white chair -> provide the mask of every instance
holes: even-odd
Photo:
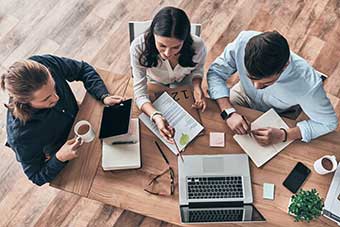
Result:
[[[152,21],[150,20],[146,21],[129,21],[129,29],[130,43],[137,37],[141,34],[145,32],[150,26]],[[201,32],[201,24],[191,24],[191,34],[193,34],[197,36],[200,36]]]

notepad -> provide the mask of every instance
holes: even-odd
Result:
[[[264,183],[263,186],[263,198],[265,199],[274,200],[274,193],[275,185],[270,183]]]
[[[112,137],[106,138],[102,140],[102,166],[103,170],[113,170],[132,169],[136,169],[141,167],[140,143],[140,139],[139,120],[132,118],[130,122],[129,134],[128,138],[124,138],[135,142],[131,143],[127,143],[117,144],[112,145],[113,142],[117,142],[116,138]]]
[[[264,146],[259,145],[254,138],[248,135],[235,135],[233,137],[240,146],[248,155],[258,168],[263,165],[277,154],[291,143],[294,141],[288,141],[275,144],[274,145]],[[253,122],[251,124],[251,128],[252,130],[260,128],[270,127],[275,128],[283,128],[287,130],[289,127],[275,111],[274,109],[270,109],[265,113],[258,118]]]

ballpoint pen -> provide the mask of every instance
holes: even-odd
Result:
[[[242,115],[243,120],[245,121],[249,129],[247,133],[250,137],[252,137],[251,130],[251,124],[252,123],[248,122],[248,120]]]
[[[183,163],[184,161],[183,157],[181,153],[181,152],[184,150],[180,151],[176,141],[174,137],[173,136],[174,143],[178,153],[177,156],[180,156],[181,160],[182,160]]]
[[[139,141],[134,140],[132,141],[118,141],[112,142],[112,145],[115,145],[118,144],[116,145],[121,144],[134,144],[138,142]]]
[[[167,158],[160,147],[157,141],[154,141],[158,149],[166,163],[169,165],[169,162]]]

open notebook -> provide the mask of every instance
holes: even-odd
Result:
[[[241,147],[249,156],[258,168],[264,164],[272,158],[287,146],[294,141],[288,141],[279,143],[265,147],[258,144],[254,138],[247,135],[234,135],[233,139],[234,138]],[[251,123],[251,130],[268,127],[289,129],[289,128],[279,115],[273,110],[275,109],[270,109],[265,113],[255,120],[255,121]]]
[[[138,118],[132,118],[130,121],[129,131],[128,134],[120,137],[111,137],[103,139],[102,144],[102,166],[103,170],[111,170],[132,169],[136,169],[141,167],[140,141],[140,137],[139,122]]]

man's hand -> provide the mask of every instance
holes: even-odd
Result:
[[[248,133],[250,131],[249,124],[243,116],[235,112],[225,121],[231,130],[235,133],[240,135],[244,135]]]
[[[159,130],[159,131],[163,138],[167,140],[167,142],[172,143],[174,143],[173,139],[174,135],[174,129],[169,125],[167,121],[163,116],[159,115],[155,115],[153,118],[155,123],[157,126]]]
[[[204,112],[206,108],[206,101],[203,93],[200,87],[194,89],[194,98],[195,102],[192,106],[192,107],[197,109],[201,109],[202,112]]]
[[[66,142],[59,150],[56,154],[56,158],[61,161],[63,162],[74,159],[78,157],[78,150],[77,150],[81,145],[81,141],[80,137],[79,139],[74,138],[67,141]]]
[[[277,128],[273,128],[267,127],[269,128],[261,128],[254,130],[252,130],[252,134],[257,142],[261,145],[263,146],[267,146],[273,144],[275,144],[281,142],[285,139],[285,135],[284,131]]]
[[[108,96],[104,98],[103,102],[104,104],[109,106],[121,103],[123,100],[124,102],[124,98],[120,96],[114,95],[110,95],[112,96]]]

